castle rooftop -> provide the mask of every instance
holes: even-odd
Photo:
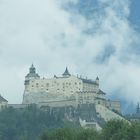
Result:
[[[0,103],[3,102],[9,102],[7,100],[0,95]]]

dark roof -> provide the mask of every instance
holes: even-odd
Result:
[[[96,93],[96,91],[79,91],[76,93]]]
[[[71,74],[69,72],[67,66],[66,69],[64,73],[63,72],[63,76],[70,76]]]
[[[106,99],[100,97],[97,97],[94,99],[103,100],[105,101]]]
[[[0,94],[0,102],[9,102],[5,99],[4,99]]]
[[[28,77],[41,77],[36,73],[29,73],[25,76]]]
[[[96,80],[99,80],[99,77],[97,75]]]
[[[36,72],[36,70],[33,64],[32,64],[30,68],[29,69],[29,73],[25,76],[28,77],[40,77]]]
[[[95,93],[97,92],[95,91],[79,91],[76,93]],[[96,93],[98,94],[105,94],[103,95],[107,94],[101,90],[100,90]]]
[[[96,84],[97,85],[96,81],[94,81],[89,79],[79,78],[85,83],[92,84]]]
[[[105,94],[103,95],[107,94],[101,90],[99,90],[97,94]]]

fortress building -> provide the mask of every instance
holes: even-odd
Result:
[[[47,78],[40,78],[40,77],[36,72],[36,70],[33,64],[32,65],[29,70],[29,72],[25,78],[25,88],[23,98],[23,104],[37,104],[41,106],[47,105],[50,106],[54,107],[63,106],[77,106],[83,104],[100,104],[108,108],[108,109],[120,112],[121,109],[119,101],[113,101],[107,100],[105,96],[106,94],[100,89],[99,84],[99,80],[98,76],[95,80],[91,80],[86,78],[82,78],[77,76],[71,75],[67,67],[66,69],[62,75],[63,76],[57,77],[59,76],[54,75],[54,77],[49,79]]]
[[[0,97],[0,111],[8,107],[11,107],[15,109],[20,110],[26,108],[33,105],[34,106],[53,115],[57,118],[60,114],[63,116],[63,120],[73,122],[73,123],[78,122],[82,127],[86,128],[93,127],[98,130],[100,130],[105,123],[106,122],[113,119],[123,120],[129,123],[125,118],[120,115],[121,111],[121,106],[119,101],[114,101],[106,99],[106,93],[101,90],[99,84],[99,79],[98,77],[94,80],[89,79],[80,77],[70,74],[67,67],[62,75],[63,76],[56,76],[55,74],[53,78],[40,78],[39,74],[37,74],[34,65],[31,65],[30,70],[29,68],[29,73],[26,75],[24,84],[25,86],[22,104],[8,104],[8,101],[1,96]],[[137,115],[140,111],[139,106],[138,104],[137,113]]]
[[[63,116],[64,121],[77,122],[83,127],[87,128],[92,127],[93,127],[98,130],[100,130],[105,123],[106,122],[113,119],[123,120],[129,123],[125,118],[120,115],[121,111],[121,106],[119,101],[114,101],[106,99],[106,93],[101,90],[99,84],[99,79],[98,77],[94,80],[89,79],[80,77],[70,74],[67,67],[62,75],[63,76],[56,76],[55,74],[53,78],[41,78],[36,72],[36,70],[33,64],[32,64],[29,70],[29,73],[26,75],[24,84],[25,86],[22,104],[8,104],[8,101],[6,100],[1,96],[0,97],[0,111],[8,107],[11,107],[15,109],[20,110],[28,107],[33,105],[34,106],[42,110],[54,115],[56,117],[60,115]],[[139,105],[137,111],[138,113],[139,111]]]

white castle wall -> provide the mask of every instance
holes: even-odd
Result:
[[[34,93],[38,92],[36,93],[43,92],[49,92],[53,94],[55,94],[67,96],[71,95],[77,92],[78,91],[82,91],[83,89],[83,85],[82,80],[81,80],[78,78],[74,76],[69,76],[71,77],[64,77],[48,79],[45,78],[41,79],[33,79],[29,81],[29,85],[26,85],[25,89],[25,93]]]
[[[42,79],[33,79],[29,80],[29,84],[25,85],[25,89],[24,94],[23,103],[31,103],[36,101],[34,100],[38,100],[35,102],[47,101],[50,99],[61,98],[63,99],[68,98],[73,95],[73,96],[77,96],[78,91],[79,92],[85,91],[94,91],[96,93],[99,89],[98,85],[94,84],[86,84],[86,87],[85,84],[81,79],[77,77],[72,75],[73,76],[65,77],[61,77],[48,79],[44,78]],[[87,98],[88,96],[91,100],[89,93],[87,92]]]
[[[96,106],[96,110],[100,115],[103,119],[104,117],[104,119],[106,122],[113,119],[124,120],[126,121],[124,118],[117,114],[113,112],[104,106],[102,105],[97,104]]]

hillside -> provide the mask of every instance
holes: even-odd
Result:
[[[25,108],[21,110],[17,109],[9,108],[5,109],[0,112],[0,139],[3,140],[82,140],[118,140],[122,139],[127,140],[139,140],[140,136],[140,124],[139,122],[135,123],[135,122],[130,125],[125,121],[117,120],[113,120],[106,123],[104,123],[103,128],[101,131],[97,131],[94,129],[84,129],[80,127],[79,123],[77,123],[76,118],[77,117],[73,117],[72,112],[77,110],[70,109],[70,107],[68,110],[67,108],[65,113],[64,109],[60,109],[56,108],[50,111],[48,108],[45,112],[44,108],[43,110],[39,109],[34,106],[30,106],[27,108]],[[88,107],[86,107],[79,108],[79,114],[83,119],[89,115],[90,120],[92,115],[97,119],[94,113],[94,109],[86,111]],[[91,111],[90,115],[86,113]],[[74,118],[76,119],[72,121],[71,119]],[[72,111],[67,111],[70,110],[74,110]]]

